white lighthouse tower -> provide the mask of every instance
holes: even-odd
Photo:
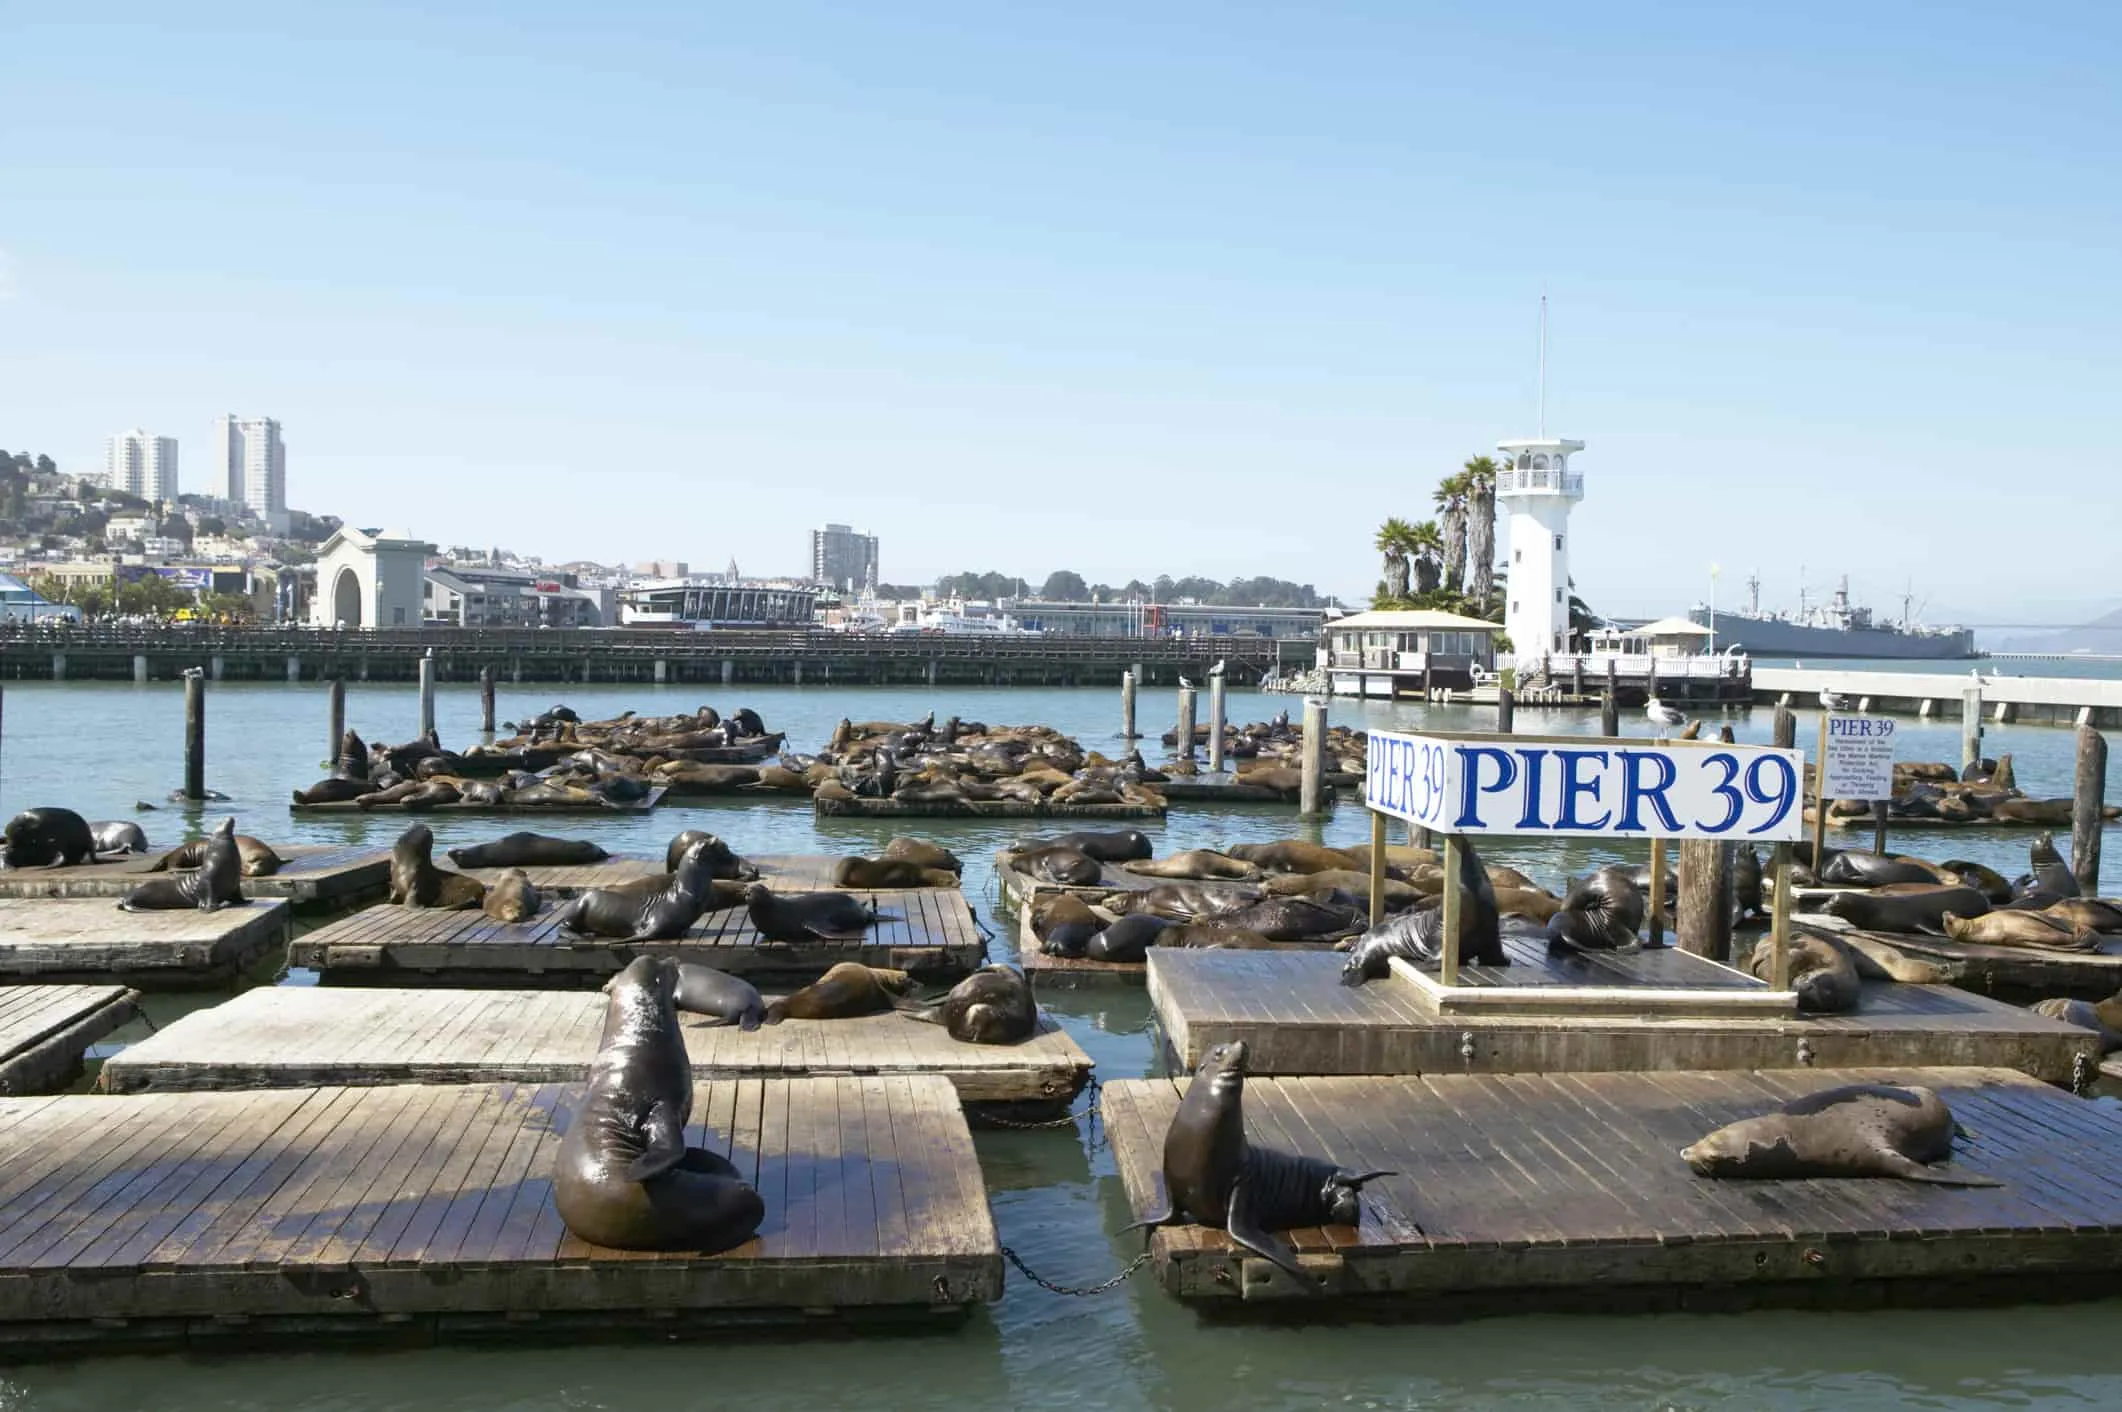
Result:
[[[1496,488],[1499,512],[1508,515],[1507,593],[1503,625],[1520,668],[1536,667],[1545,656],[1565,654],[1569,646],[1569,513],[1583,497],[1583,475],[1570,467],[1570,457],[1586,448],[1583,441],[1548,437],[1545,428],[1546,299],[1541,301],[1539,436],[1498,442],[1502,462]]]

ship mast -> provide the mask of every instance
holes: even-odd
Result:
[[[1759,594],[1760,580],[1757,569],[1749,575],[1746,582],[1749,589],[1749,613],[1755,617],[1759,617]]]
[[[1545,406],[1547,351],[1547,297],[1543,289],[1540,302],[1539,339],[1538,413],[1537,417],[1539,438],[1545,440]]]

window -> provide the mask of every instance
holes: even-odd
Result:
[[[1554,635],[1554,650],[1559,651],[1563,649],[1563,635],[1558,633]]]
[[[1564,540],[1562,535],[1558,534],[1555,537],[1555,549],[1558,553],[1562,551],[1564,547]]]
[[[1513,563],[1521,563],[1523,555],[1522,549],[1513,549]]]
[[[403,626],[405,619],[405,613],[403,607],[397,607],[393,609],[395,626]]]
[[[1511,606],[1511,611],[1514,615],[1520,611],[1520,604],[1514,600]]]
[[[1555,603],[1560,604],[1563,600],[1563,595],[1562,590],[1558,589],[1555,592]]]

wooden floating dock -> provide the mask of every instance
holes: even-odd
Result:
[[[2005,1003],[1951,987],[1866,982],[1859,1011],[1848,1015],[1788,1016],[1440,1014],[1425,1005],[1415,987],[1393,975],[1353,988],[1338,983],[1344,957],[1333,953],[1163,950],[1150,949],[1147,982],[1158,1020],[1176,1061],[1190,1071],[1214,1044],[1243,1039],[1255,1073],[1405,1075],[1763,1069],[1884,1063],[1918,1066],[1953,1064],[2013,1069],[2050,1082],[2069,1082],[2080,1059],[2098,1062],[2098,1036]]]
[[[273,848],[286,862],[274,875],[241,880],[245,897],[287,899],[299,909],[314,906],[348,906],[383,896],[387,890],[390,850],[367,845],[277,845]],[[0,872],[0,899],[61,898],[120,898],[143,881],[182,874],[150,872],[148,867],[167,850],[91,865]]]
[[[284,986],[254,989],[215,1008],[191,1013],[105,1062],[99,1086],[116,1093],[342,1085],[578,1082],[596,1050],[607,1003],[598,992],[497,990],[458,991]],[[790,1020],[750,1032],[679,1016],[695,1079],[777,1078],[853,1074],[937,1074],[949,1080],[965,1103],[1042,1103],[1064,1107],[1088,1081],[1093,1061],[1059,1025],[1043,1015],[1041,1032],[1019,1046],[991,1046],[960,1043],[941,1027],[887,1014],[842,1020]]]
[[[1865,1070],[1405,1078],[1252,1079],[1243,1095],[1249,1137],[1284,1150],[1326,1157],[1351,1170],[1394,1170],[1364,1189],[1361,1227],[1309,1228],[1288,1233],[1302,1264],[1325,1282],[1317,1293],[1231,1244],[1222,1232],[1189,1225],[1159,1229],[1151,1238],[1152,1265],[1166,1289],[1185,1300],[1272,1301],[1338,1296],[1453,1317],[1493,1312],[1727,1309],[1764,1305],[1932,1304],[2074,1294],[2106,1298],[2122,1248],[2122,1186],[2106,1176],[2122,1159],[2122,1116],[2010,1072],[1978,1068]],[[1715,1181],[1694,1176],[1677,1150],[1722,1125],[1838,1084],[1882,1081],[1935,1087],[1967,1130],[1951,1166],[2004,1181],[2003,1188],[1965,1189],[1887,1180]],[[1136,1216],[1160,1207],[1162,1142],[1186,1081],[1109,1082],[1101,1098],[1118,1169]]]
[[[126,987],[110,985],[22,985],[0,987],[0,1095],[36,1094],[62,1087],[80,1072],[86,1049],[138,1015],[138,993]]]
[[[548,897],[571,897],[589,889],[611,887],[649,877],[668,877],[661,856],[616,855],[600,862],[574,865],[529,866],[523,869],[535,888]],[[745,860],[759,870],[761,879],[780,891],[858,890],[836,888],[831,879],[840,855],[806,854],[744,854]],[[491,885],[508,869],[484,867],[456,869]],[[455,867],[443,859],[437,866]]]
[[[1464,965],[1457,986],[1445,986],[1435,970],[1395,958],[1390,963],[1395,983],[1414,989],[1423,1008],[1440,1016],[1475,1014],[1547,1014],[1570,1019],[1599,1015],[1681,1017],[1794,1016],[1797,1012],[1795,992],[1773,990],[1758,978],[1670,946],[1554,956],[1541,935],[1508,931],[1500,938],[1512,965]]]
[[[1034,803],[1016,800],[936,802],[916,802],[892,798],[839,798],[813,797],[814,812],[820,817],[887,818],[977,818],[1066,820],[1163,819],[1167,810],[1157,805],[1114,803],[1085,805]]]
[[[1020,964],[1035,991],[1093,989],[1115,986],[1141,987],[1147,983],[1147,964],[1104,961],[1053,956],[1040,951],[1038,941],[1026,930],[1020,943]]]
[[[1000,1257],[968,1130],[950,1086],[938,1077],[896,1075],[699,1084],[689,1141],[728,1157],[762,1194],[768,1219],[752,1242],[720,1255],[618,1252],[588,1245],[567,1232],[552,1203],[551,1167],[578,1093],[567,1085],[410,1086],[20,1099],[0,1102],[0,1348],[208,1342],[237,1350],[281,1334],[312,1338],[324,1331],[430,1339],[502,1331],[547,1341],[624,1326],[671,1333],[694,1323],[860,1317],[873,1312],[952,1313],[999,1295]]]
[[[1933,961],[1945,969],[1953,985],[1972,992],[2018,1001],[2058,997],[2103,1001],[2122,990],[2122,937],[2103,937],[2094,951],[2074,952],[1962,942],[1939,936],[1878,932],[1828,926],[1838,919],[1807,917],[1796,925],[1801,930],[1809,925],[1890,945],[1913,959]]]
[[[315,968],[328,979],[403,983],[413,977],[563,986],[599,983],[643,952],[704,964],[751,980],[776,979],[799,985],[814,980],[833,964],[850,961],[937,977],[962,975],[980,964],[986,946],[969,905],[959,890],[913,890],[856,894],[893,918],[871,927],[860,941],[789,944],[764,941],[742,905],[704,914],[680,941],[628,945],[612,939],[569,937],[560,932],[557,907],[548,906],[534,919],[521,923],[500,923],[479,912],[377,906],[312,931],[289,946],[289,965]]]
[[[1285,792],[1247,783],[1243,775],[1205,773],[1193,776],[1176,775],[1148,786],[1158,791],[1172,804],[1204,804],[1222,806],[1284,805],[1294,807],[1300,802],[1295,791]],[[1319,794],[1323,803],[1332,803],[1337,795],[1337,785],[1322,777]]]
[[[394,814],[512,817],[629,815],[650,812],[664,799],[666,787],[653,786],[642,800],[619,804],[486,804],[458,803],[438,805],[407,811],[398,803],[379,804],[364,810],[353,799],[316,804],[289,803],[290,813],[296,816],[360,815],[365,813]]]
[[[144,989],[173,989],[228,984],[287,939],[290,927],[288,901],[262,898],[210,912],[191,910],[127,912],[108,899],[0,900],[0,977],[118,982]]]

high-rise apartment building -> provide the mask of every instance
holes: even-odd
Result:
[[[285,450],[279,422],[270,418],[240,418],[227,414],[215,420],[215,475],[221,478],[220,492],[228,501],[247,507],[253,514],[278,530],[286,521]]]
[[[178,494],[178,445],[176,439],[152,435],[141,429],[135,429],[109,438],[107,446],[106,481],[109,486],[152,502],[174,503]]]
[[[810,536],[811,552],[810,575],[813,581],[849,592],[874,590],[878,582],[878,541],[875,536],[860,534],[843,524],[829,524],[822,529],[812,531]]]

